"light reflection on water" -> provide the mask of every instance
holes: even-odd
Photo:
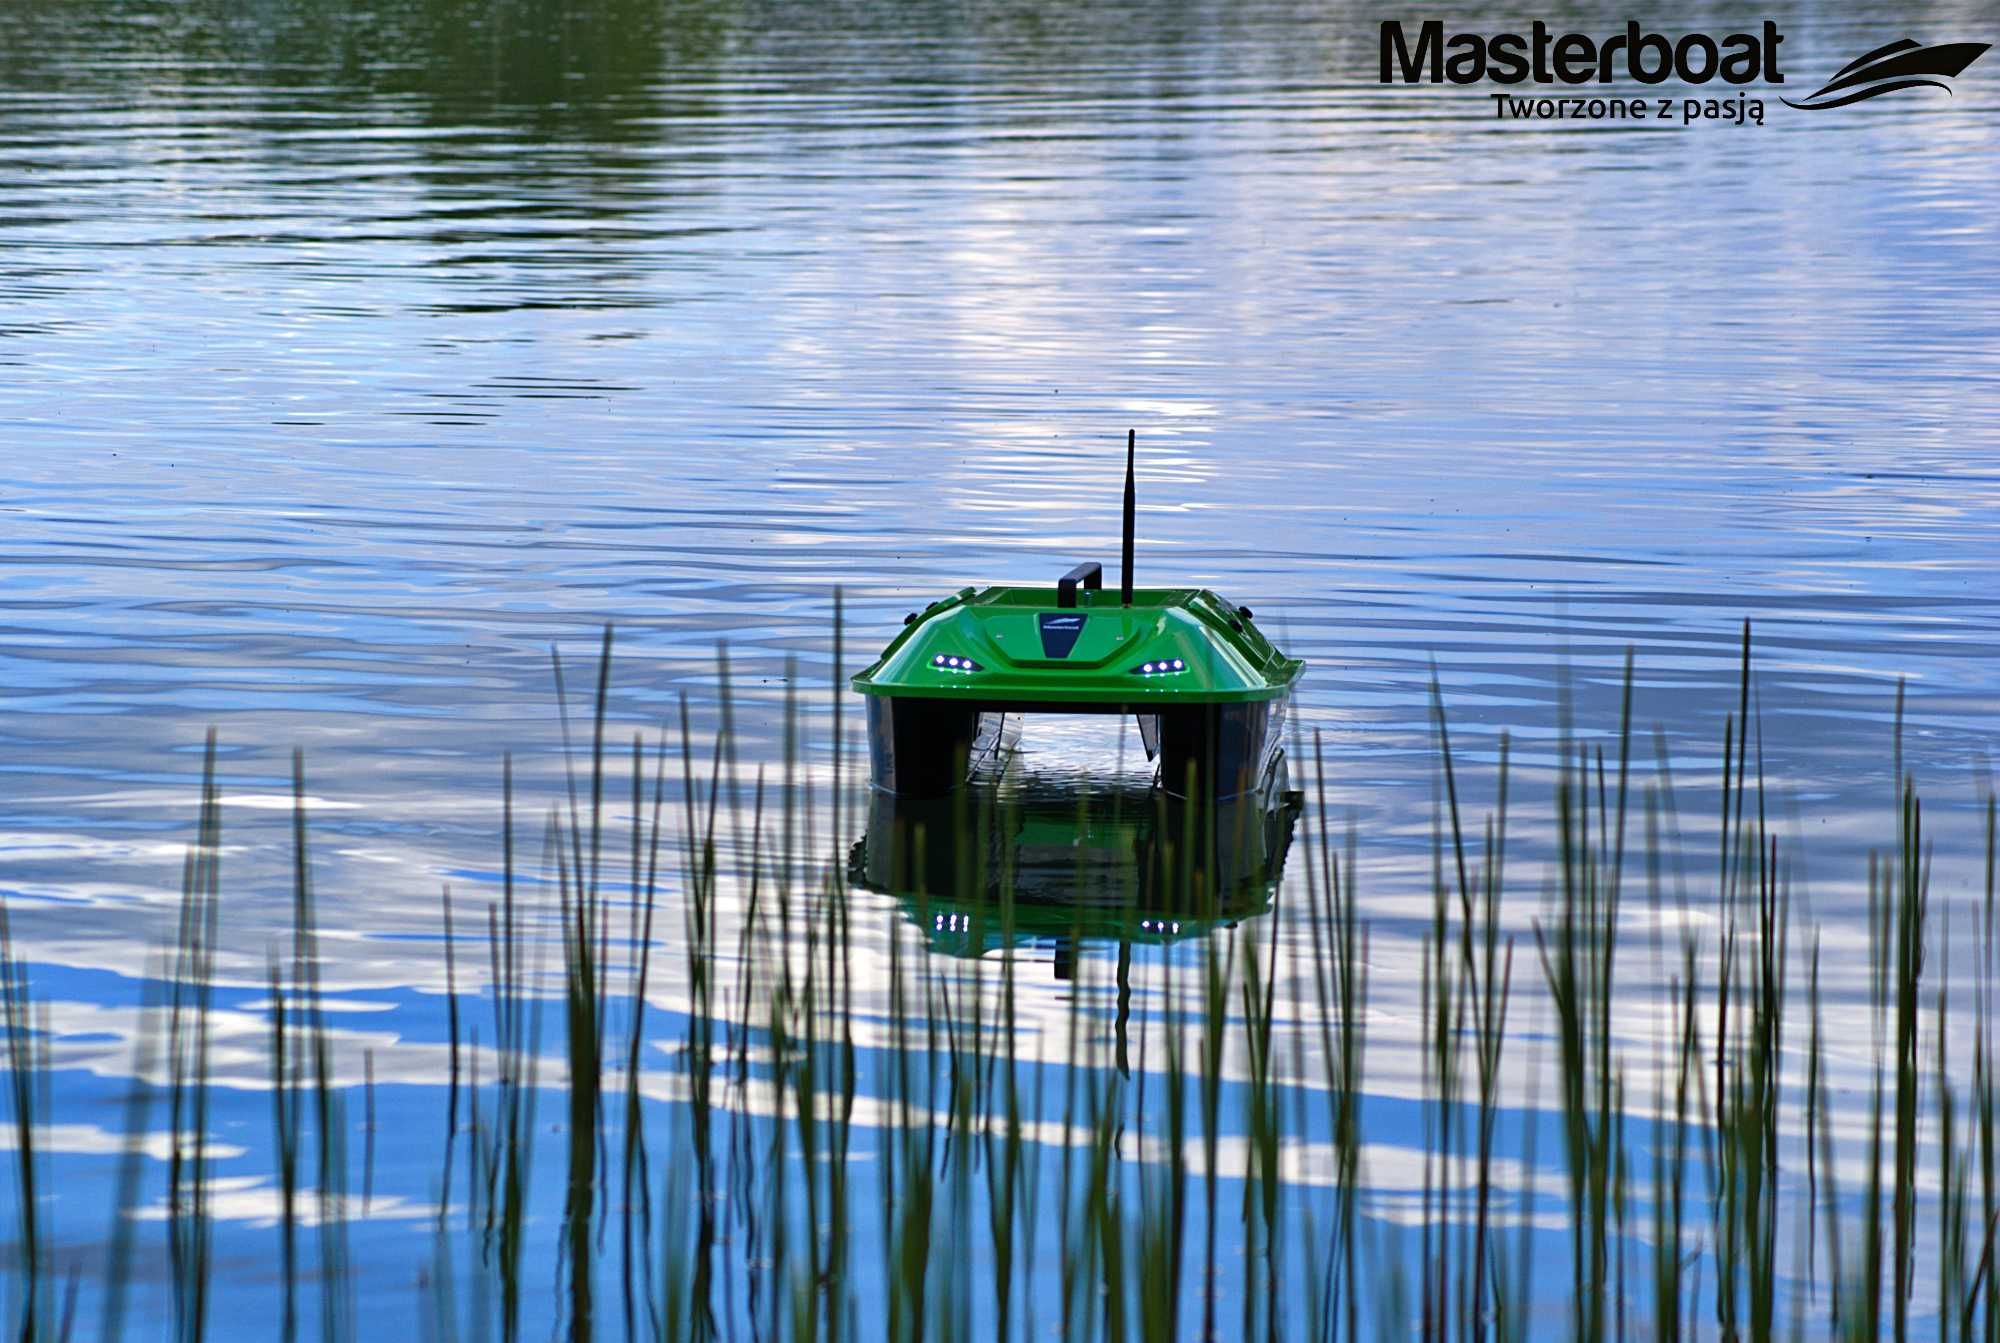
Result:
[[[1564,667],[1586,730],[1615,724],[1619,660],[1636,651],[1639,725],[1666,725],[1691,855],[1703,855],[1742,619],[1755,621],[1764,766],[1786,803],[1830,957],[1857,956],[1865,850],[1890,840],[1894,685],[1909,678],[1905,758],[1931,796],[1945,901],[1978,888],[1976,796],[2000,697],[1996,551],[1995,86],[1976,66],[1955,95],[1685,132],[1499,126],[1483,97],[1372,85],[1374,15],[1297,5],[842,12],[614,3],[573,22],[540,3],[470,26],[456,7],[415,1],[364,8],[288,2],[245,17],[128,4],[25,6],[0,16],[0,744],[0,886],[63,1014],[110,1014],[73,1058],[115,1079],[150,949],[168,931],[205,725],[219,725],[227,823],[223,972],[243,988],[243,1086],[255,1087],[256,993],[287,912],[289,749],[305,748],[333,986],[394,1004],[372,1039],[385,1079],[437,1080],[437,887],[482,901],[496,879],[500,751],[511,746],[536,807],[560,795],[549,644],[564,648],[575,696],[601,625],[617,623],[616,735],[673,722],[687,694],[700,754],[712,738],[724,642],[745,768],[778,759],[783,698],[797,689],[817,799],[831,777],[831,691],[913,607],[971,580],[1044,577],[1116,550],[1118,437],[1139,430],[1141,573],[1227,591],[1310,663],[1297,716],[1325,741],[1331,805],[1360,831],[1366,908],[1381,925],[1371,1082],[1414,1094],[1414,950],[1431,889],[1430,668],[1443,682],[1475,809],[1487,806],[1499,732],[1515,734],[1519,826],[1544,823]],[[1902,33],[1900,12],[1857,10],[1788,23],[1795,83]],[[1038,725],[1039,762],[1116,766],[1118,747],[1071,725]],[[420,1203],[428,1152],[386,1149]],[[1975,30],[1978,10],[1927,10],[1938,36]],[[1054,985],[1024,1008],[1057,1030],[1068,1008]],[[834,586],[847,610],[843,665],[830,660]],[[1526,857],[1515,931],[1536,911]],[[1579,28],[1626,17],[1584,6]]]

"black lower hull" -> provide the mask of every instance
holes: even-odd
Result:
[[[1129,713],[1130,707],[1037,706],[1030,704],[986,704],[916,698],[871,696],[867,699],[871,763],[875,787],[895,796],[914,799],[943,797],[964,783],[970,774],[1001,746],[1003,720],[1016,713],[1053,712]],[[1172,795],[1226,801],[1260,789],[1280,746],[1286,700],[1280,699],[1151,709],[1140,719],[1149,754],[1157,754],[1159,782]]]

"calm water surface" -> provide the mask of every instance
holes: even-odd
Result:
[[[521,3],[482,14],[448,3],[168,5],[10,5],[0,29],[0,887],[53,1012],[79,1176],[109,1182],[107,1157],[145,958],[171,925],[207,726],[219,729],[226,835],[223,957],[246,1092],[221,1107],[234,1276],[263,1284],[252,1227],[272,1214],[256,988],[286,920],[290,750],[304,748],[333,988],[347,995],[342,1067],[372,1047],[388,1110],[430,1116],[441,1071],[437,890],[483,904],[497,868],[501,752],[514,749],[531,815],[559,795],[553,644],[579,687],[602,625],[616,623],[618,737],[675,722],[683,694],[701,750],[718,723],[717,647],[726,643],[745,772],[780,759],[783,697],[796,690],[821,811],[832,767],[832,692],[916,606],[972,580],[1049,580],[1079,558],[1116,559],[1121,438],[1139,432],[1141,580],[1219,587],[1310,664],[1296,714],[1324,742],[1330,802],[1360,835],[1364,907],[1377,926],[1378,1085],[1414,1087],[1415,948],[1430,890],[1432,668],[1445,690],[1475,812],[1490,805],[1500,732],[1513,732],[1524,855],[1533,853],[1566,680],[1586,735],[1615,728],[1621,659],[1637,657],[1636,722],[1665,728],[1694,866],[1707,872],[1716,764],[1746,617],[1754,623],[1762,754],[1840,985],[1859,964],[1865,852],[1891,839],[1896,684],[1909,688],[1903,756],[1931,800],[1939,898],[1963,913],[1981,881],[1977,805],[2000,708],[2000,158],[2000,82],[1980,64],[1957,87],[1813,114],[1770,103],[1765,126],[1596,127],[1498,123],[1481,93],[1375,85],[1375,13],[1301,4],[860,7]],[[1790,4],[1716,10],[1709,27],[1778,19],[1794,96],[1920,21],[1925,40],[1990,38],[1991,12],[1966,3],[1825,15]],[[1133,750],[1101,725],[1030,724],[1028,768],[1048,780],[1133,767]],[[434,1146],[385,1140],[376,1216],[421,1212]],[[417,1220],[367,1255],[398,1286],[426,1237]],[[96,1203],[58,1208],[60,1244],[101,1239]],[[1525,855],[1509,924],[1527,930],[1541,879]],[[1030,1013],[1068,1010],[1038,947]],[[1610,31],[1626,11],[1578,5],[1565,26]],[[834,590],[844,594],[845,656],[833,662]]]

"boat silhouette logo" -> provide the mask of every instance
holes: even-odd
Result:
[[[1783,99],[1791,107],[1809,110],[1836,108],[1897,91],[1923,86],[1942,88],[1949,94],[1953,91],[1947,81],[1961,73],[1989,48],[1989,44],[1965,42],[1924,46],[1906,37],[1868,52],[1841,69],[1824,86],[1803,100]]]

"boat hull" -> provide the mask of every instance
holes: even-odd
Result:
[[[1247,795],[1261,787],[1280,748],[1288,696],[1219,704],[1078,706],[1073,704],[1039,705],[1031,701],[984,703],[910,697],[869,697],[867,704],[872,779],[878,791],[913,799],[945,797],[1006,747],[1011,718],[1038,713],[1133,713],[1140,717],[1149,755],[1156,755],[1159,783],[1172,795],[1222,802]]]

